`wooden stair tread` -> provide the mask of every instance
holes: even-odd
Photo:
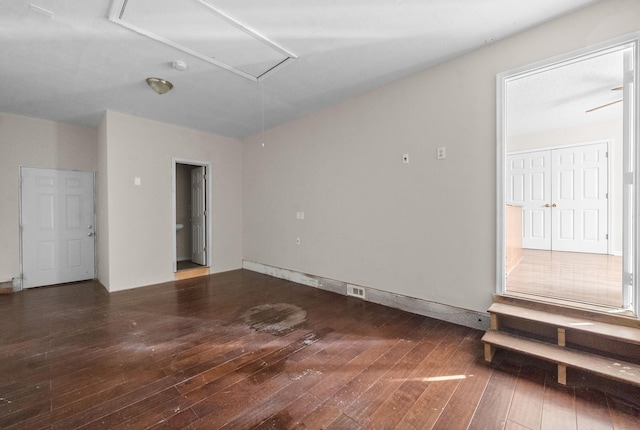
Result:
[[[591,320],[590,319],[561,315],[549,312],[500,303],[493,303],[488,310],[489,313],[505,316],[509,316],[539,323],[572,330],[596,334],[612,339],[618,340],[632,344],[640,345],[640,329],[637,328]]]
[[[570,367],[584,370],[620,381],[640,386],[640,366],[635,364],[554,345],[493,330],[484,334],[482,341],[497,347],[525,354]]]

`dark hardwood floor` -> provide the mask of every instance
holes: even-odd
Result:
[[[554,366],[500,350],[491,364],[484,363],[480,331],[416,315],[250,272],[241,270],[108,294],[96,281],[35,289],[0,297],[0,428],[7,429],[218,429],[468,429],[640,429],[640,389],[571,372],[567,387],[557,385]]]

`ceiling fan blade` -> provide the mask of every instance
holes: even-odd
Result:
[[[620,100],[614,101],[597,107],[590,109],[585,112],[586,113],[592,112],[599,109],[610,106],[614,104],[619,103],[623,101],[621,98]]]

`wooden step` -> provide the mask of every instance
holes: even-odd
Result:
[[[544,324],[567,330],[589,333],[610,339],[622,341],[631,344],[640,345],[640,329],[631,327],[571,316],[564,315],[500,303],[493,303],[487,311],[492,315],[492,329],[495,330],[499,329],[499,320],[493,316],[507,316],[537,323]]]
[[[609,358],[563,347],[493,330],[485,333],[482,340],[485,344],[485,358],[490,362],[493,355],[492,349],[496,347],[509,350],[556,363],[558,367],[558,380],[560,384],[566,385],[566,368],[569,367],[583,370],[615,380],[640,386],[640,366],[635,364]]]
[[[640,320],[630,310],[626,310],[600,307],[594,308],[587,305],[575,307],[564,304],[533,300],[529,298],[515,297],[517,296],[494,295],[493,303],[497,303],[515,306],[517,307],[536,310],[578,318],[582,318],[597,321],[614,324],[620,326],[626,326],[640,328]]]

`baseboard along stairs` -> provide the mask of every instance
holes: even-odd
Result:
[[[510,350],[557,364],[558,384],[567,385],[567,368],[577,369],[622,382],[640,386],[640,321],[635,318],[589,311],[501,296],[495,296],[494,302],[488,310],[491,320],[491,329],[485,333],[482,339],[485,350],[485,360],[491,362],[497,349]]]

